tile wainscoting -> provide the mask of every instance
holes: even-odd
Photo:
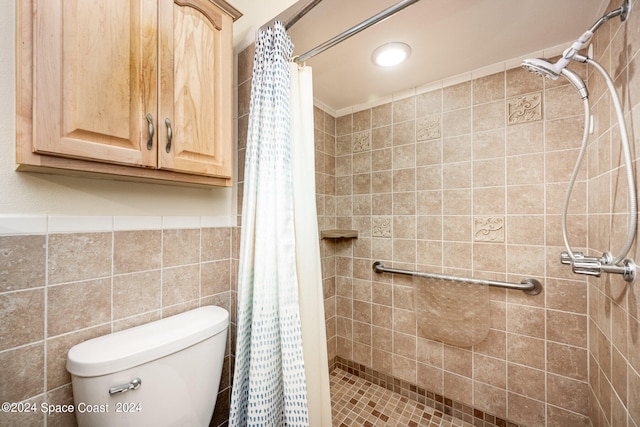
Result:
[[[90,217],[2,216],[0,223],[0,401],[57,404],[73,404],[70,377],[65,368],[67,350],[81,341],[135,326],[205,305],[218,305],[230,311],[231,321],[222,378],[212,426],[224,425],[228,415],[235,335],[235,290],[237,263],[237,227],[229,225],[236,219],[212,217]],[[46,425],[75,426],[75,415],[61,412],[48,415],[38,411],[31,413],[0,413],[0,425]]]

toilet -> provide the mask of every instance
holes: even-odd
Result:
[[[229,313],[221,307],[206,306],[126,330],[92,339],[76,345],[69,350],[66,367],[72,378],[75,414],[79,427],[144,426],[168,427],[173,426],[208,426],[213,413],[220,382],[226,346],[229,321]]]

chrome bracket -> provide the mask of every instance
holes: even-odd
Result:
[[[625,22],[627,18],[630,10],[630,5],[629,0],[623,0],[623,2],[621,6],[621,12],[620,16],[621,22]]]

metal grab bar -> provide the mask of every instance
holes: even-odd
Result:
[[[373,263],[373,270],[377,273],[390,273],[399,274],[450,281],[457,281],[467,283],[511,289],[520,290],[529,295],[538,295],[542,290],[542,284],[536,279],[531,278],[523,279],[520,284],[497,281],[480,279],[468,278],[446,275],[413,271],[409,270],[390,268],[385,267],[382,262],[377,261]]]

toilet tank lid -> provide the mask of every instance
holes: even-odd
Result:
[[[198,343],[225,330],[228,326],[229,320],[229,313],[223,308],[215,306],[206,306],[112,334],[99,337],[77,344],[70,349],[67,356],[67,369],[71,374],[82,377],[91,377],[110,374],[131,368],[176,352]]]

